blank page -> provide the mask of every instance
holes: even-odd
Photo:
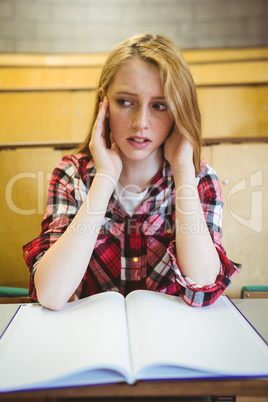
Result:
[[[181,298],[148,291],[136,291],[127,296],[127,306],[130,340],[133,357],[133,363],[135,374],[145,366],[155,365],[178,366],[213,373],[245,376],[250,375],[268,375],[268,349],[265,343],[226,297],[221,297],[211,306],[199,308],[189,306]],[[177,377],[173,369],[172,374]]]
[[[24,307],[25,311],[18,321],[14,320],[16,327],[7,343],[5,338],[9,336],[9,330],[4,334],[5,346],[0,355],[0,389],[13,389],[37,384],[67,375],[73,372],[76,373],[87,368],[103,368],[116,369],[121,368],[121,372],[126,373],[130,366],[127,331],[127,325],[125,309],[125,300],[121,295],[115,292],[105,292],[75,302],[69,303],[60,311],[51,311],[36,305]],[[88,383],[94,383],[94,379],[89,375]]]

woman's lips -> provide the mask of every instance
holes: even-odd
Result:
[[[151,142],[152,141],[145,137],[134,136],[132,137],[127,138],[127,140],[131,146],[132,146],[137,149],[142,149],[148,146]]]

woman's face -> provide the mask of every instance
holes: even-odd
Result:
[[[142,160],[147,158],[152,155],[162,155],[160,147],[167,137],[171,129],[173,123],[173,119],[168,110],[167,104],[157,68],[150,63],[137,59],[132,59],[122,63],[108,89],[107,94],[109,105],[108,114],[110,127],[114,140],[118,146],[123,157],[132,160]]]

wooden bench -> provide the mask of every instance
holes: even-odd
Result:
[[[81,142],[87,133],[92,112],[99,76],[107,55],[67,55],[7,55],[0,55],[0,116],[1,122],[0,133],[1,143],[14,142],[72,141]],[[211,50],[207,51],[184,51],[185,56],[189,63],[197,87],[203,121],[203,138],[240,137],[262,137],[267,135],[268,89],[268,48],[250,49]]]

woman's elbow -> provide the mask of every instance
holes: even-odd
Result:
[[[52,310],[56,311],[62,309],[66,303],[66,301],[57,297],[49,296],[42,292],[37,291],[36,290],[38,302],[42,305],[42,306],[50,310]]]
[[[36,293],[38,302],[44,307],[51,310],[58,310],[62,309],[68,300],[61,295],[59,291],[55,292],[52,292],[52,290],[47,288],[47,286],[42,286],[37,282],[35,285],[36,289]]]

